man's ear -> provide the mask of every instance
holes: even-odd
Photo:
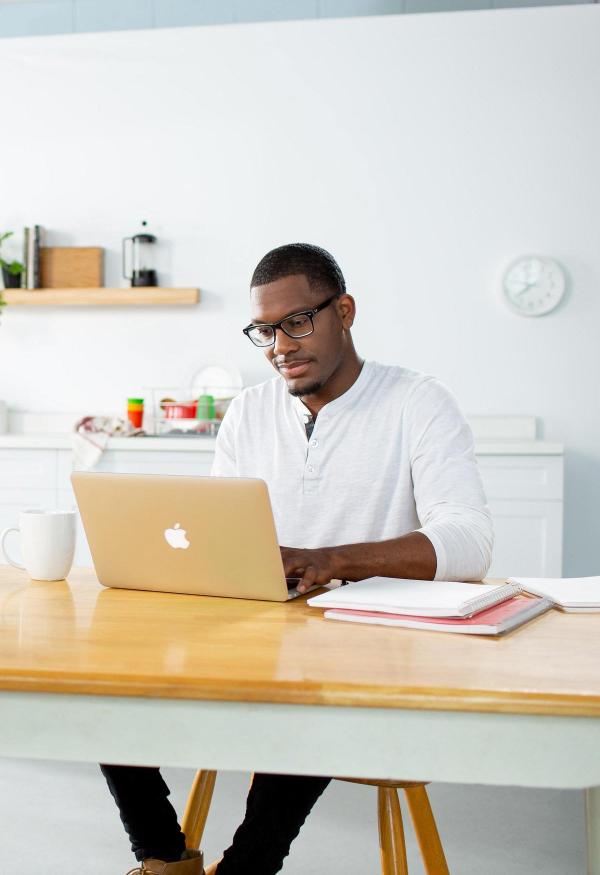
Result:
[[[342,320],[343,329],[348,330],[352,327],[356,313],[356,306],[354,298],[348,294],[343,294],[338,300],[338,311]]]

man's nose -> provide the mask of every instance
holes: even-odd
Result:
[[[274,356],[281,355],[285,356],[290,352],[298,349],[299,345],[297,340],[288,336],[280,327],[275,329],[275,340],[274,345],[272,348]]]

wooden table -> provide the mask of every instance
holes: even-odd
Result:
[[[305,598],[283,604],[102,589],[89,569],[72,571],[68,582],[33,582],[16,569],[0,567],[0,756],[200,767],[221,770],[248,770],[585,789],[588,825],[588,873],[600,875],[600,615],[549,613],[505,637],[497,639],[338,623],[323,620],[321,612],[307,607]]]

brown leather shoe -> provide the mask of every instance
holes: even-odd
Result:
[[[145,859],[140,866],[131,870],[126,875],[204,875],[203,860],[203,855],[201,851],[186,850],[184,858],[180,861],[168,863],[164,861],[156,859]]]

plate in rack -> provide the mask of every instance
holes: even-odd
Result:
[[[230,364],[224,365],[214,364],[204,366],[192,377],[191,386],[194,394],[209,394],[216,398],[233,397],[241,391],[243,387],[242,377],[235,365]]]

